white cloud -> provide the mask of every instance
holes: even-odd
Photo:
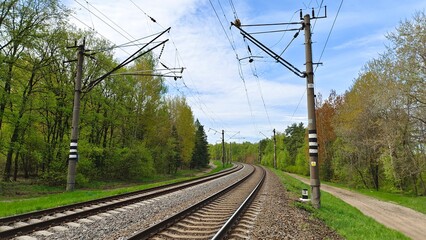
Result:
[[[130,1],[88,0],[89,4],[84,0],[69,1],[64,4],[76,10],[74,16],[116,44],[129,41],[84,8],[85,6],[129,38],[138,38],[162,31],[168,27],[172,27],[170,34],[164,38],[171,38],[172,42],[167,43],[161,61],[169,67],[185,67],[182,80],[167,80],[171,94],[180,94],[175,88],[186,95],[195,115],[207,129],[225,130],[231,132],[241,132],[238,136],[250,141],[256,141],[265,137],[259,131],[269,136],[273,127],[282,132],[292,122],[306,122],[306,107],[305,80],[297,77],[282,66],[274,62],[259,49],[250,44],[253,54],[265,57],[254,61],[259,79],[254,78],[247,60],[241,61],[247,93],[239,74],[239,69],[235,53],[224,32],[224,28],[235,47],[239,58],[248,57],[247,48],[241,36],[235,28],[230,29],[229,21],[233,21],[234,14],[228,1],[212,1],[224,27],[221,26],[209,2],[205,0],[165,0],[161,1],[133,0],[137,7]],[[395,27],[399,20],[410,16],[422,6],[426,4],[413,0],[406,0],[401,8],[400,3],[381,0],[367,4],[355,1],[344,3],[323,56],[324,66],[318,68],[316,75],[316,90],[322,92],[325,97],[331,88],[342,92],[348,88],[364,64],[384,49],[385,33]],[[302,8],[304,13],[310,12],[302,2],[292,1],[243,1],[233,1],[239,18],[245,23],[286,22],[290,20],[299,21],[298,9]],[[316,20],[313,38],[314,62],[318,59],[336,15],[340,1],[324,1],[328,8],[328,19]],[[304,70],[303,30],[283,56],[301,70]],[[295,32],[288,32],[280,42],[281,33],[258,37],[268,46],[278,43],[273,49],[278,52],[282,51]],[[132,36],[130,37],[95,10],[100,11]],[[214,142],[219,136],[212,131],[208,131],[209,141]],[[129,54],[118,50],[116,56],[121,59]],[[261,88],[265,104],[269,115],[269,120],[260,94],[259,83]],[[83,24],[74,19],[70,18],[76,25],[85,28]],[[138,7],[157,21],[153,23]],[[316,1],[312,1],[311,7],[317,7]],[[247,99],[247,95],[250,101],[251,111]],[[222,4],[223,12],[218,4]],[[84,7],[75,3],[80,2]],[[135,50],[127,49],[130,53]],[[160,49],[154,51],[159,54]]]

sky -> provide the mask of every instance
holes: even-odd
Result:
[[[326,18],[311,19],[312,29],[312,54],[314,63],[323,63],[314,66],[315,72],[314,81],[316,94],[327,98],[332,89],[341,94],[350,89],[353,83],[367,62],[379,57],[390,43],[385,36],[395,31],[401,21],[410,20],[415,13],[426,9],[426,1],[412,0],[399,1],[395,0],[378,0],[374,1],[360,0],[208,0],[63,0],[63,4],[72,10],[69,21],[81,29],[95,29],[98,37],[106,39],[116,46],[158,33],[170,27],[170,32],[160,37],[161,40],[169,39],[165,46],[153,50],[159,62],[158,68],[183,68],[182,77],[175,80],[166,76],[165,81],[168,88],[168,96],[184,96],[194,115],[204,127],[210,144],[221,142],[221,131],[225,130],[225,142],[256,142],[272,135],[272,131],[283,132],[290,124],[302,122],[307,126],[306,79],[297,76],[246,39],[244,39],[237,28],[231,26],[230,22],[238,18],[243,25],[271,23],[297,23],[292,25],[282,25],[271,27],[242,27],[249,33],[296,29],[300,28],[300,9],[303,15],[308,14],[312,17],[312,7],[316,17],[325,17],[324,5],[328,7]],[[252,34],[259,41],[301,71],[305,71],[304,30],[294,39],[297,30]],[[136,47],[117,48],[113,54],[118,61],[122,61],[135,51]],[[142,43],[152,39],[151,37],[135,42]],[[158,71],[165,74],[163,70]]]

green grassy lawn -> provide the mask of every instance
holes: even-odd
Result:
[[[65,192],[63,187],[50,187],[39,185],[16,183],[1,183],[0,188],[0,217],[2,217],[55,207],[105,197],[133,191],[141,190],[154,187],[172,183],[179,182],[193,178],[200,170],[185,170],[172,177],[174,178],[161,176],[149,179],[150,183],[146,183],[147,179],[144,184],[138,184],[134,183],[130,186],[123,187],[123,185],[130,185],[127,183],[104,183],[99,182],[93,183],[93,186],[88,189],[79,189],[72,192]],[[223,169],[222,163],[214,161],[216,167],[208,173],[202,175],[210,174],[219,171]],[[15,192],[11,198],[7,192]],[[229,165],[224,168],[228,168],[233,165]]]
[[[357,209],[328,193],[321,191],[321,209],[314,209],[309,203],[295,203],[296,206],[304,209],[312,213],[316,217],[322,220],[330,227],[338,232],[342,236],[347,239],[409,239],[408,237],[377,222],[371,218],[364,215]],[[309,186],[294,178],[280,171],[271,169],[281,180],[287,191],[300,198],[302,188],[309,188]]]

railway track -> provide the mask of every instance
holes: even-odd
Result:
[[[236,224],[237,225],[239,219],[251,204],[261,187],[266,174],[264,168],[252,166],[253,170],[250,174],[221,191],[190,207],[181,212],[150,227],[134,234],[129,239],[209,239],[224,239]],[[245,218],[243,225],[249,224],[250,218]],[[254,211],[259,211],[259,206],[254,206]],[[232,237],[239,237],[238,233],[233,233]]]
[[[0,218],[0,239],[9,239],[38,231],[43,234],[41,230],[49,228],[53,226],[58,226],[65,223],[69,223],[78,219],[84,219],[89,216],[100,214],[109,215],[107,213],[126,206],[144,201],[150,201],[150,200],[169,193],[175,192],[217,179],[241,170],[244,166],[239,164],[232,168],[215,174],[186,181],[153,188],[105,198],[54,208],[8,217]]]

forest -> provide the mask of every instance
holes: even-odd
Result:
[[[31,179],[50,185],[65,185],[69,151],[75,79],[77,69],[75,49],[69,47],[85,38],[86,49],[93,50],[84,62],[83,87],[119,64],[118,60],[114,58],[114,45],[92,32],[79,30],[68,22],[68,10],[59,4],[58,0],[8,0],[0,2],[0,170],[3,182]],[[406,192],[415,195],[426,195],[426,89],[426,17],[424,12],[417,12],[412,19],[402,21],[397,28],[386,36],[388,40],[387,50],[378,57],[367,62],[349,89],[343,95],[331,90],[327,97],[320,93],[316,94],[316,108],[320,171],[320,180],[340,182],[352,187],[356,187]],[[79,131],[77,185],[82,186],[93,180],[116,180],[133,181],[151,177],[157,174],[173,174],[179,169],[201,168],[207,166],[210,158],[219,160],[247,162],[273,166],[274,142],[273,138],[266,138],[257,143],[226,143],[224,156],[221,144],[208,145],[204,127],[194,116],[184,97],[169,97],[163,78],[156,76],[157,57],[149,53],[117,71],[116,75],[106,78],[90,91],[82,92]],[[295,123],[276,130],[277,169],[309,176],[306,126],[302,123]],[[119,75],[128,71],[141,71],[153,73],[143,76]]]
[[[74,91],[77,63],[72,61],[76,57],[77,49],[69,47],[85,39],[85,48],[91,50],[84,62],[83,71],[83,89],[81,100],[78,151],[79,155],[76,182],[80,187],[93,180],[117,181],[136,181],[158,174],[174,174],[179,169],[200,168],[208,165],[207,139],[203,126],[194,116],[184,97],[168,97],[163,77],[156,76],[156,57],[151,52],[137,59],[131,64],[118,70],[116,74],[105,79],[90,91],[83,91],[91,81],[104,74],[118,65],[118,60],[114,58],[114,46],[109,42],[99,37],[93,32],[79,30],[68,22],[68,10],[61,6],[57,0],[7,0],[0,3],[0,165],[3,182],[16,181],[20,179],[33,179],[43,184],[65,186],[69,151]],[[141,71],[152,73],[144,76],[122,75],[118,74],[129,71]]]
[[[396,30],[386,35],[388,41],[387,50],[377,58],[370,60],[360,72],[350,88],[344,94],[337,94],[333,89],[327,97],[316,94],[316,117],[319,149],[320,175],[321,180],[338,182],[353,187],[409,193],[415,195],[426,196],[426,37],[426,16],[424,12],[418,12],[409,20],[402,21]],[[309,176],[309,168],[307,152],[307,131],[303,123],[294,123],[276,135],[277,169]],[[232,145],[233,160],[256,159],[266,166],[273,166],[274,142],[270,137],[255,144],[245,143]],[[219,146],[211,146],[211,155],[217,158],[222,155]],[[251,149],[244,152],[237,149]]]

